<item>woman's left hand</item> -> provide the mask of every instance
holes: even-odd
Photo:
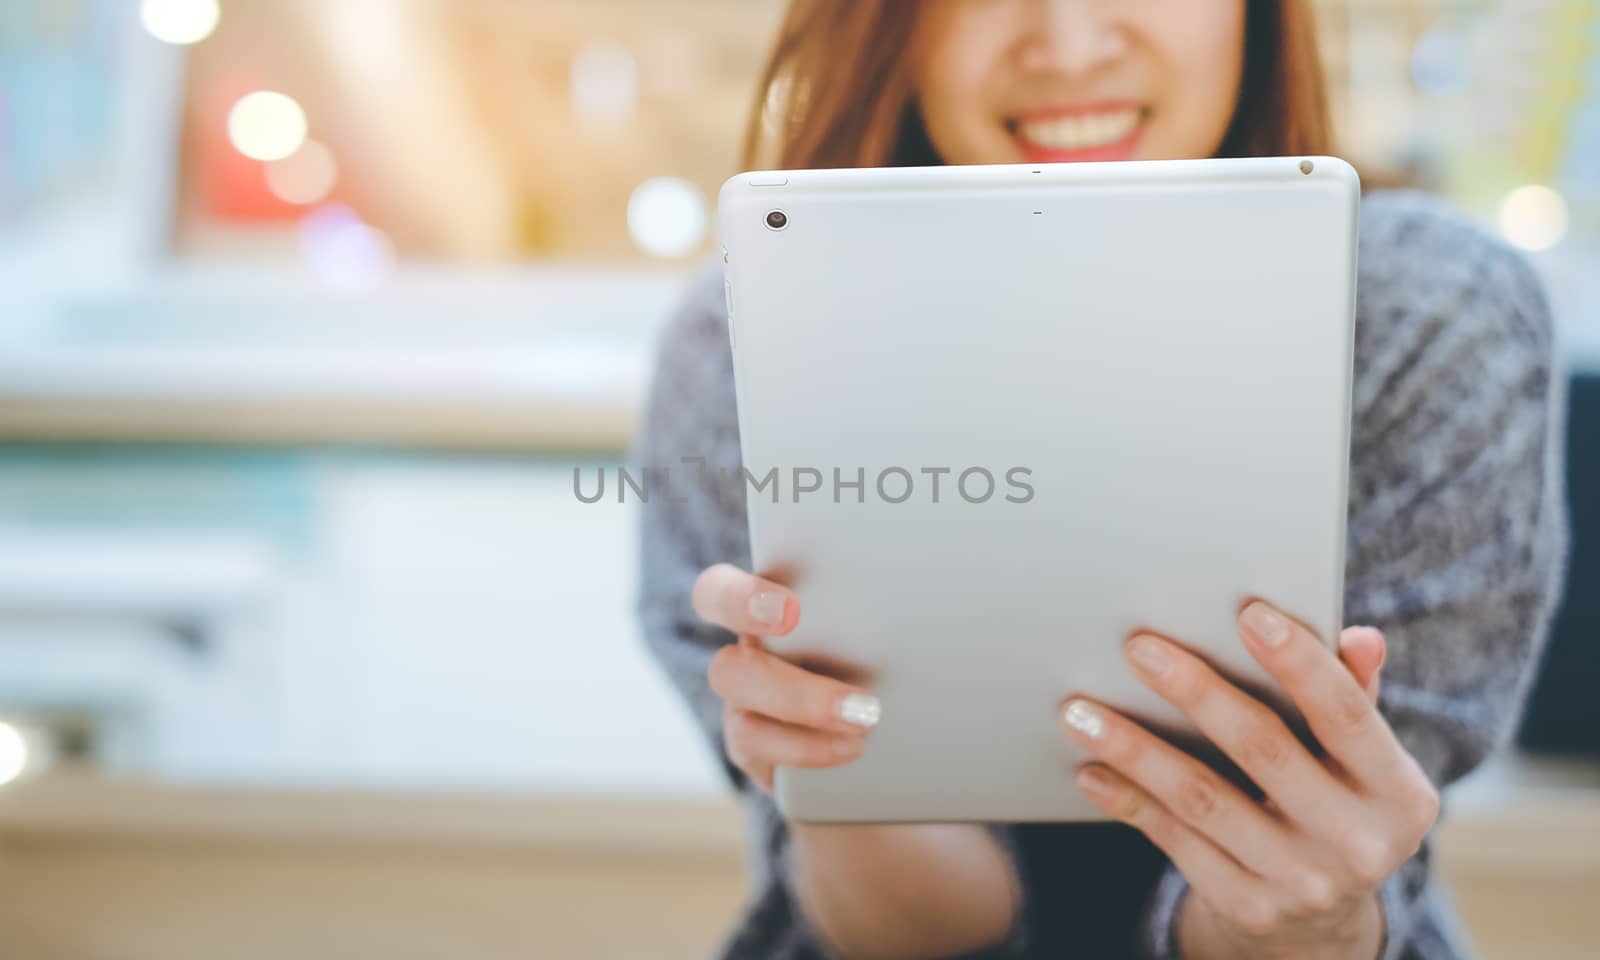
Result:
[[[1191,885],[1176,930],[1184,957],[1344,957],[1372,960],[1385,934],[1376,892],[1387,877],[1416,852],[1439,812],[1439,794],[1376,709],[1377,672],[1385,652],[1382,634],[1370,627],[1345,629],[1337,656],[1311,631],[1262,601],[1254,601],[1241,611],[1238,628],[1247,648],[1293,699],[1323,751],[1308,750],[1272,709],[1219,676],[1206,663],[1170,640],[1142,633],[1129,640],[1124,654],[1140,679],[1185,714],[1266,796],[1258,802],[1214,770],[1105,706],[1078,697],[1067,702],[1062,717],[1068,733],[1097,759],[1080,770],[1077,783],[1086,796],[1108,814],[1137,828],[1166,853]]]

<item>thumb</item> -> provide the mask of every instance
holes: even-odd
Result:
[[[1375,628],[1366,626],[1353,626],[1341,631],[1338,655],[1358,684],[1365,690],[1372,701],[1376,702],[1380,685],[1379,673],[1386,657],[1386,641],[1381,631]]]

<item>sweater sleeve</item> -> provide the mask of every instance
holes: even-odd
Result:
[[[699,278],[663,332],[641,430],[627,459],[650,484],[642,512],[638,608],[645,642],[691,710],[733,788],[738,791],[747,817],[755,887],[723,955],[798,960],[832,956],[826,942],[808,923],[789,885],[789,830],[771,798],[747,782],[725,754],[722,739],[722,703],[708,685],[707,668],[717,648],[736,639],[730,632],[702,622],[692,609],[690,595],[695,578],[707,567],[723,561],[749,570],[750,556],[743,484],[722,479],[740,476],[741,464],[733,377],[721,272],[718,268]],[[1009,942],[991,956],[1020,956],[1026,923],[1018,916]],[[1007,827],[995,824],[990,831],[1017,863],[1014,837]]]
[[[1560,446],[1563,390],[1555,361],[1552,322],[1540,284],[1525,261],[1482,233],[1450,217],[1421,197],[1400,195],[1367,201],[1363,214],[1347,538],[1345,623],[1378,626],[1389,644],[1378,706],[1402,743],[1441,790],[1469,773],[1512,734],[1553,615],[1568,547]],[[1381,959],[1452,957],[1447,937],[1425,936],[1432,837],[1383,886],[1379,895],[1386,927]],[[1177,957],[1174,923],[1187,888],[1181,874],[1170,866],[1147,911],[1145,951],[1155,957]]]

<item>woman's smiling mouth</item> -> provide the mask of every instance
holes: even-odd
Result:
[[[1134,104],[1098,104],[1039,110],[1008,120],[1006,126],[1030,162],[1059,162],[1125,160],[1132,157],[1144,128],[1146,110]]]

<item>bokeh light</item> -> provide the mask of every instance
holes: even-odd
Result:
[[[24,771],[28,765],[29,753],[26,740],[20,731],[9,723],[0,722],[0,786],[9,783],[17,779]]]
[[[227,120],[230,140],[239,152],[250,158],[263,161],[279,160],[292,154],[305,142],[308,129],[306,115],[298,103],[284,94],[270,91],[258,91],[242,97],[231,109]]]
[[[265,168],[267,184],[273,195],[288,203],[299,205],[311,205],[324,200],[332,190],[337,178],[337,163],[331,151],[318,141],[308,139],[291,155],[268,163]]]
[[[1534,184],[1519,187],[1507,194],[1500,205],[1499,222],[1502,233],[1510,243],[1526,251],[1541,251],[1556,246],[1565,236],[1568,218],[1565,200],[1560,194],[1546,186]]]
[[[159,40],[176,45],[186,45],[196,43],[210,36],[219,21],[220,11],[218,0],[143,0],[140,12],[143,25],[149,34]]]
[[[590,129],[611,130],[625,126],[634,117],[638,99],[638,67],[634,56],[626,46],[613,41],[596,41],[581,47],[573,57],[571,67],[571,104],[580,125]]]
[[[627,223],[633,241],[643,251],[657,257],[670,258],[683,256],[696,249],[705,234],[707,220],[706,207],[699,190],[686,180],[671,177],[656,177],[643,182],[633,191],[628,204]]]
[[[384,232],[364,222],[354,210],[341,204],[331,204],[316,208],[306,215],[299,228],[299,239],[302,253],[308,265],[331,288],[350,293],[367,292],[381,287],[394,274],[396,257],[393,243]]]

